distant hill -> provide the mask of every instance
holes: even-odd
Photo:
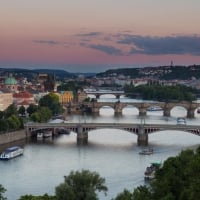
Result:
[[[0,68],[0,71],[1,75],[7,75],[11,73],[14,75],[12,76],[20,76],[22,75],[28,78],[29,79],[31,79],[38,75],[40,73],[45,73],[53,75],[53,74],[60,79],[67,78],[72,78],[76,77],[76,75],[72,73],[70,73],[64,70],[52,69],[33,69],[33,70],[17,68]]]
[[[129,68],[115,69],[104,71],[106,72],[96,74],[97,77],[107,77],[105,76],[113,77],[121,75],[128,76],[131,78],[135,78],[146,77],[156,78],[162,80],[175,80],[173,79],[182,80],[188,80],[192,78],[200,79],[200,65],[192,65],[190,66],[161,66],[155,67],[135,68]]]

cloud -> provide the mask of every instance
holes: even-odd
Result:
[[[60,44],[58,41],[50,40],[33,40],[34,43],[43,44],[52,46]]]
[[[86,46],[89,48],[90,48],[98,50],[110,55],[114,55],[116,56],[123,55],[123,54],[122,50],[109,45],[103,45],[99,44],[95,45],[96,44],[91,44]],[[82,45],[85,46],[85,45],[86,44]]]
[[[159,37],[153,36],[155,37],[149,36],[128,35],[124,35],[124,37],[118,40],[117,44],[123,44],[132,45],[132,47],[129,53],[130,55],[133,54],[139,54],[158,55],[162,55],[171,54],[182,55],[186,54],[195,55],[200,55],[200,36],[195,35],[191,36],[175,36]]]
[[[76,36],[85,37],[91,37],[98,36],[102,34],[101,32],[89,32],[87,33],[81,33],[76,35]]]

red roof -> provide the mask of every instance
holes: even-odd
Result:
[[[15,98],[32,98],[33,96],[31,93],[23,91],[24,92],[14,93],[13,96]]]

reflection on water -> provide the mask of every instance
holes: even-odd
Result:
[[[9,200],[15,200],[20,196],[26,194],[33,194],[38,195],[46,193],[53,194],[56,186],[64,180],[63,176],[69,174],[71,170],[75,170],[88,169],[92,171],[97,171],[101,176],[106,178],[106,184],[109,189],[107,198],[100,194],[100,200],[110,199],[114,197],[125,188],[132,190],[134,188],[139,185],[144,184],[144,171],[147,165],[153,161],[165,161],[168,157],[177,155],[182,150],[188,148],[195,148],[200,142],[200,137],[189,133],[174,131],[165,131],[153,133],[149,135],[149,144],[154,150],[154,154],[146,156],[138,154],[143,147],[137,146],[137,135],[125,131],[114,129],[102,129],[89,132],[88,146],[77,146],[76,141],[76,134],[72,132],[70,135],[62,135],[54,140],[30,141],[24,141],[22,145],[24,146],[24,156],[5,162],[0,161],[1,177],[0,182],[7,190],[6,194]],[[99,122],[140,123],[141,118],[137,114],[138,110],[132,107],[127,107],[123,112],[123,117],[115,117],[110,108],[102,109],[99,117],[85,116],[68,116],[68,121],[79,122]],[[171,124],[176,123],[176,117],[174,113],[185,116],[185,110],[182,108],[174,108],[171,118],[166,118],[162,116],[162,112],[148,112],[144,122],[149,123],[167,123]],[[188,123],[199,124],[199,117],[188,121]]]

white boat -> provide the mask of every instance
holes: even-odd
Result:
[[[186,119],[182,117],[178,117],[177,120],[177,125],[186,125]]]
[[[147,111],[162,111],[163,109],[161,107],[157,106],[152,106],[148,108],[147,107]]]
[[[18,156],[23,155],[24,149],[18,146],[12,146],[14,147],[10,147],[6,149],[1,153],[0,158],[2,160],[8,160],[14,158]]]
[[[41,132],[37,133],[37,139],[43,139],[43,134],[44,133]]]
[[[144,149],[138,153],[141,155],[149,155],[153,154],[153,148],[147,148],[149,149]]]
[[[52,132],[51,131],[47,131],[43,133],[43,138],[48,138],[52,137]]]

